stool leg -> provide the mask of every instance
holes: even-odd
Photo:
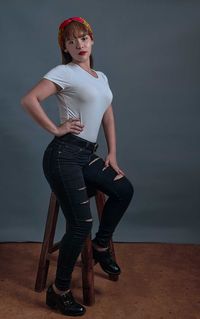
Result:
[[[55,234],[55,230],[58,216],[59,206],[55,195],[52,191],[51,195],[47,217],[47,221],[46,221],[44,237],[41,250],[40,257],[37,274],[36,279],[35,287],[35,291],[40,292],[45,288],[48,273],[49,263],[49,253],[52,253],[53,242]]]
[[[82,276],[83,296],[83,303],[88,306],[92,306],[95,302],[94,283],[94,277],[93,264],[92,251],[92,247],[91,234],[90,234],[85,241],[81,254],[82,264]]]
[[[97,191],[95,197],[95,198],[97,209],[99,220],[100,222],[103,211],[103,208],[105,204],[106,200],[106,198],[104,193],[98,190]],[[109,243],[109,246],[111,254],[114,260],[116,261],[116,258],[114,249],[114,245],[112,239],[111,239]],[[119,275],[109,274],[109,279],[113,281],[117,281],[119,279]]]

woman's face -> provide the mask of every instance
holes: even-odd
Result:
[[[75,62],[84,62],[89,61],[89,58],[92,50],[92,46],[94,42],[89,35],[82,32],[80,33],[78,37],[74,37],[65,40],[65,52],[69,52],[72,58],[72,61]]]

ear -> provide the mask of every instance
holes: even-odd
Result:
[[[91,42],[92,46],[94,44],[94,40],[92,40]]]

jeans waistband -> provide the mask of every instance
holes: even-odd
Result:
[[[55,136],[56,141],[57,140],[60,140],[68,142],[85,148],[90,150],[94,152],[98,147],[99,146],[98,143],[94,143],[86,140],[78,136],[76,136],[71,133],[68,133],[64,135],[59,137]]]

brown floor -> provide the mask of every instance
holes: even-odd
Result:
[[[145,244],[141,243],[115,243],[115,249],[118,263],[123,271],[118,282],[109,281],[107,276],[100,268],[98,264],[95,267],[95,283],[96,301],[95,305],[88,307],[86,313],[82,318],[89,319],[129,319],[200,319],[200,245],[167,244],[149,243]],[[45,304],[45,291],[39,293],[34,291],[35,278],[41,245],[40,243],[0,243],[1,270],[0,301],[0,318],[8,319],[13,318],[17,319],[30,318],[38,319],[55,318],[64,318],[65,316],[50,309]],[[80,265],[77,264],[73,273],[72,286],[73,296],[82,304],[81,274]],[[57,251],[55,252],[51,262],[47,285],[53,281],[56,268]]]

